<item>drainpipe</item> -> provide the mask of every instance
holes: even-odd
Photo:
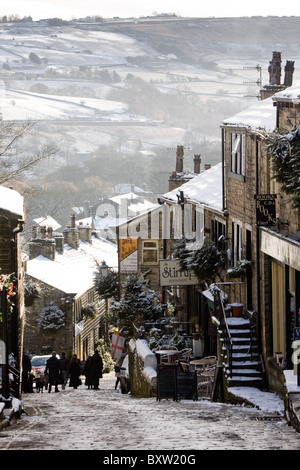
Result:
[[[258,324],[258,342],[259,350],[262,351],[261,325],[261,287],[260,283],[261,279],[260,264],[260,244],[259,240],[260,234],[260,229],[256,224],[256,264],[257,274],[256,278],[257,286],[257,302]],[[256,177],[256,194],[259,195],[259,166],[258,168],[259,160],[259,143],[257,135],[255,138],[255,143]]]
[[[225,173],[225,151],[224,147],[225,143],[225,131],[223,127],[222,132],[222,175],[222,202],[223,208],[222,206],[223,212],[226,208],[226,195],[225,180],[226,182]]]
[[[19,313],[18,308],[15,314],[15,324],[12,324],[12,345],[15,351],[15,356],[18,360],[17,364],[18,364],[17,368],[19,372],[19,385],[18,396],[15,398],[19,398],[21,396],[22,388],[21,372],[22,370],[23,346],[23,330],[22,325],[19,325],[19,317],[16,315]],[[17,235],[23,231],[23,220],[13,231],[13,245],[15,269],[18,267],[18,263],[17,240],[16,242]],[[16,303],[18,306],[19,290],[19,278],[17,276],[17,284]],[[21,331],[20,340],[20,345],[19,342],[19,331]],[[18,270],[16,269],[16,275],[18,275]]]

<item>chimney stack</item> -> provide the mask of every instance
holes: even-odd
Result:
[[[274,50],[273,54],[272,61],[270,61],[270,64],[268,68],[269,76],[269,84],[272,85],[278,85],[278,87],[281,83],[281,52],[275,52]]]
[[[81,223],[80,221],[78,227],[77,225],[78,234],[78,238],[91,244],[92,244],[92,228],[89,224],[83,225],[82,221]]]
[[[76,227],[76,218],[75,214],[71,214],[71,227],[67,227],[63,232],[64,240],[65,243],[76,249],[79,247],[78,231]]]
[[[33,236],[29,243],[29,259],[32,259],[41,255],[50,259],[54,261],[55,257],[56,243],[52,233],[52,227],[47,229],[48,228],[44,226],[40,228],[41,235],[38,239],[37,232],[37,227],[33,227]],[[47,237],[47,232],[51,234],[50,237]]]
[[[183,171],[183,167],[184,151],[184,147],[182,146],[177,146],[176,159],[176,172],[178,173],[182,173]]]
[[[285,72],[284,85],[285,87],[289,87],[292,86],[293,82],[294,64],[296,62],[292,61],[286,61]]]
[[[199,174],[200,174],[201,168],[201,155],[199,154],[195,154],[194,157],[194,173]]]

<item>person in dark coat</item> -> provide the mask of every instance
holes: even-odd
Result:
[[[51,390],[51,386],[54,385],[55,387],[55,392],[59,392],[58,388],[58,384],[60,369],[60,364],[59,360],[56,356],[56,351],[52,352],[52,356],[47,360],[46,366],[45,373],[49,375],[49,387],[48,391],[50,394]]]
[[[22,389],[23,393],[28,393],[32,391],[32,385],[30,388],[29,374],[30,376],[31,368],[31,362],[29,357],[27,354],[23,354],[22,365]]]
[[[69,361],[66,356],[65,352],[63,352],[61,353],[60,362],[61,378],[62,388],[64,390],[68,380],[69,372]]]
[[[83,375],[85,375],[85,385],[87,385],[89,390],[91,388],[92,388],[91,380],[90,375],[90,364],[91,356],[88,356],[88,357],[85,363],[83,370]]]
[[[91,358],[89,364],[90,374],[91,384],[94,388],[96,390],[100,389],[99,388],[99,379],[102,378],[103,362],[101,356],[100,356],[98,351],[96,350],[94,354]]]
[[[80,362],[75,353],[72,357],[70,364],[69,373],[70,371],[70,377],[69,386],[74,388],[76,390],[81,383],[80,378],[81,371],[80,366]]]

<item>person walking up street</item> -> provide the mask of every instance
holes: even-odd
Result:
[[[76,390],[81,383],[80,376],[81,375],[80,362],[75,353],[72,357],[70,364],[70,376],[69,387],[73,387]]]
[[[96,349],[94,354],[91,358],[89,364],[90,374],[91,384],[94,388],[96,390],[100,389],[99,388],[99,379],[102,378],[103,363],[102,358],[99,354],[98,349],[97,351]]]
[[[55,392],[59,392],[58,388],[58,384],[60,369],[60,364],[59,360],[56,356],[56,352],[54,350],[51,357],[47,360],[45,372],[47,374],[49,374],[49,385],[48,394],[49,392],[50,394],[52,385],[56,386],[55,387]]]
[[[90,376],[90,364],[91,356],[89,355],[84,365],[83,371],[83,375],[85,375],[85,385],[89,386],[88,387],[88,389],[92,388],[92,386]]]
[[[64,390],[68,380],[69,372],[69,361],[66,356],[64,351],[63,353],[62,351],[60,361],[60,366],[62,382],[62,389]]]
[[[23,354],[22,365],[22,389],[23,393],[26,393],[31,392],[31,389],[29,381],[29,375],[31,371],[31,362],[29,357],[27,354]]]
[[[125,348],[117,360],[114,367],[115,371],[115,375],[117,379],[115,385],[115,390],[116,390],[121,378],[121,371],[124,360],[128,352]]]

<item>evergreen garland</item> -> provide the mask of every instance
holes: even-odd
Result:
[[[277,130],[276,132],[266,135],[267,151],[271,158],[272,169],[274,173],[273,177],[277,182],[281,184],[282,189],[286,194],[291,195],[291,199],[294,208],[300,209],[300,125],[294,126],[290,132]]]
[[[182,270],[192,270],[200,282],[205,282],[212,283],[217,276],[221,277],[221,274],[225,267],[227,257],[226,252],[218,249],[217,246],[212,243],[205,243],[201,248],[195,248],[191,243],[190,248],[185,240],[181,240],[176,244],[175,253],[180,262],[180,266]]]

